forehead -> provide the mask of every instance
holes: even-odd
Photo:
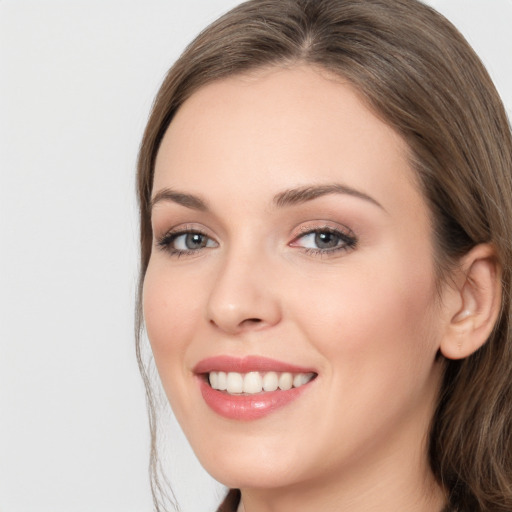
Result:
[[[178,187],[202,194],[213,190],[212,186],[222,182],[227,196],[232,185],[243,185],[255,195],[257,191],[284,188],[306,184],[343,181],[346,185],[362,189],[366,192],[384,198],[393,192],[399,202],[417,201],[419,192],[414,184],[414,174],[409,163],[407,146],[399,135],[370,111],[350,84],[321,70],[303,66],[291,68],[271,68],[241,76],[236,76],[210,83],[197,91],[182,105],[165,134],[156,161],[154,191],[164,187]]]

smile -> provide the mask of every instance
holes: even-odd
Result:
[[[308,383],[316,375],[313,373],[297,373],[268,371],[263,373],[255,371],[243,374],[236,372],[211,371],[208,376],[208,381],[213,389],[226,392],[231,395],[236,395],[243,394],[250,395],[279,390],[287,391],[293,388],[298,388]]]
[[[310,368],[305,368],[258,356],[251,356],[243,358],[237,358],[229,356],[218,356],[202,360],[194,369],[203,399],[208,407],[217,414],[229,419],[246,421],[259,419],[283,407],[299,398],[314,382],[318,374]]]

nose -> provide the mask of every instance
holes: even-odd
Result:
[[[214,281],[208,300],[206,313],[211,324],[226,333],[231,335],[253,330],[260,330],[276,325],[281,319],[281,306],[278,296],[276,283],[272,276],[271,267],[265,259],[256,255],[249,256],[242,254],[233,253],[223,261],[220,269]]]

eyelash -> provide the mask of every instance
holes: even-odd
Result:
[[[358,240],[351,230],[344,231],[330,227],[324,226],[325,227],[303,230],[300,235],[296,237],[290,242],[290,246],[302,248],[303,252],[308,255],[318,256],[331,255],[342,251],[346,251],[356,247]],[[184,228],[177,231],[169,231],[157,240],[157,246],[161,249],[166,251],[173,257],[189,256],[194,255],[199,253],[201,249],[213,247],[207,245],[194,249],[175,249],[172,245],[179,237],[187,235],[199,235],[207,239],[206,245],[212,240],[214,244],[218,245],[216,241],[204,232],[195,228]],[[297,242],[305,239],[307,236],[329,234],[337,237],[340,245],[332,248],[314,248],[301,246]]]
[[[354,249],[357,245],[358,240],[353,232],[347,228],[343,230],[326,226],[320,228],[306,229],[289,244],[293,247],[301,247],[301,246],[294,243],[304,239],[308,236],[326,234],[333,235],[338,238],[339,245],[332,248],[312,248],[302,247],[304,251],[306,254],[315,256],[316,255],[324,256],[325,255],[329,256],[346,250]]]
[[[166,233],[160,238],[157,241],[157,246],[161,249],[167,251],[171,256],[178,257],[197,254],[203,247],[196,249],[175,249],[172,245],[179,237],[187,235],[199,235],[209,240],[214,240],[202,231],[195,228],[186,228],[186,227],[177,231],[172,230]]]

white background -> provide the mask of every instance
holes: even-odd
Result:
[[[0,0],[0,512],[150,512],[151,502],[146,470],[148,438],[143,390],[135,361],[132,325],[137,263],[137,222],[135,214],[134,173],[136,153],[151,102],[167,69],[187,43],[210,21],[239,2],[235,0],[155,0],[147,1],[109,0]],[[489,68],[511,115],[512,109],[512,0],[431,0],[431,4],[447,15],[466,35]],[[178,430],[172,436],[174,486],[184,512],[215,510],[221,491],[200,469]]]

